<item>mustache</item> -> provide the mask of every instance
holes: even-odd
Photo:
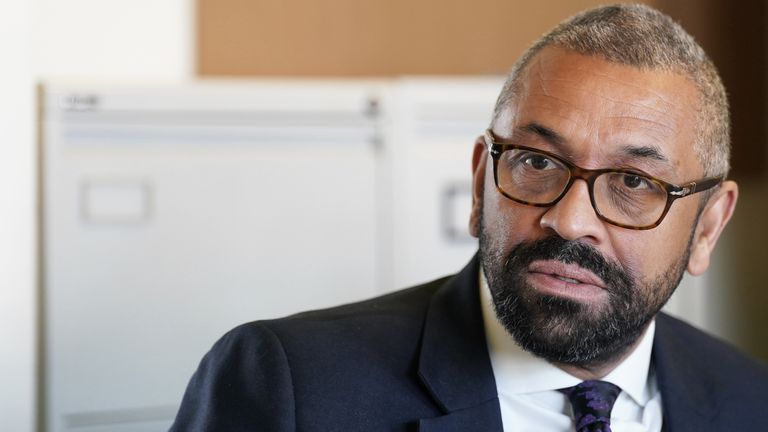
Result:
[[[583,242],[566,240],[558,236],[552,236],[543,239],[530,242],[523,242],[514,247],[507,259],[505,266],[508,272],[514,269],[524,269],[534,261],[539,260],[554,260],[569,264],[574,264],[592,272],[604,282],[609,292],[623,296],[629,295],[634,288],[634,274],[630,271],[604,257],[596,248]]]

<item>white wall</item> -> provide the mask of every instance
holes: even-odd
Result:
[[[193,74],[194,62],[194,0],[34,0],[33,21],[34,67],[41,78],[123,81],[146,80],[154,82],[189,78]]]
[[[34,249],[34,157],[34,88],[30,65],[30,7],[25,1],[0,1],[0,52],[3,56],[0,71],[0,180],[0,384],[0,430],[27,432],[32,429],[34,413],[34,322],[35,318]]]
[[[0,224],[0,384],[0,431],[26,432],[35,430],[36,347],[37,315],[35,226],[36,222],[36,123],[35,84],[51,79],[130,81],[144,80],[153,82],[185,80],[193,75],[194,61],[193,53],[194,1],[188,0],[0,0],[0,53],[3,57],[0,72]]]

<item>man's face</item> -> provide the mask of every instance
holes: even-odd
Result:
[[[581,366],[598,365],[619,358],[634,343],[677,286],[688,261],[688,254],[699,203],[697,196],[676,201],[660,226],[644,232],[617,227],[599,220],[592,207],[586,182],[578,179],[556,205],[546,208],[529,207],[506,198],[496,190],[490,158],[483,152],[475,169],[475,198],[479,201],[476,232],[480,238],[480,255],[499,318],[521,346],[550,361]],[[695,85],[682,75],[641,70],[549,46],[536,55],[523,73],[517,97],[495,123],[493,131],[498,140],[552,152],[581,167],[634,169],[678,185],[704,176],[694,150],[697,98]]]

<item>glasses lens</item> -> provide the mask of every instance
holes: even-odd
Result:
[[[652,179],[644,176],[630,173],[608,172],[596,177],[594,185],[594,198],[597,211],[604,217],[614,222],[628,226],[641,227],[654,224],[661,216],[666,206],[667,200],[667,193],[661,185]]]
[[[534,204],[547,204],[553,201],[561,194],[568,182],[570,174],[569,169],[559,161],[545,154],[523,149],[509,149],[500,155],[497,170],[498,187],[509,196],[521,201]]]

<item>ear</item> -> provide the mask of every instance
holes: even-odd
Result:
[[[479,237],[479,227],[483,202],[483,198],[486,166],[488,154],[486,148],[484,138],[481,136],[476,139],[473,151],[472,164],[472,207],[469,222],[469,231],[472,236]]]
[[[694,235],[687,269],[690,274],[698,276],[704,273],[709,266],[712,252],[722,231],[732,216],[738,197],[738,187],[734,181],[725,181],[718,189],[715,195],[711,197],[700,217]]]

